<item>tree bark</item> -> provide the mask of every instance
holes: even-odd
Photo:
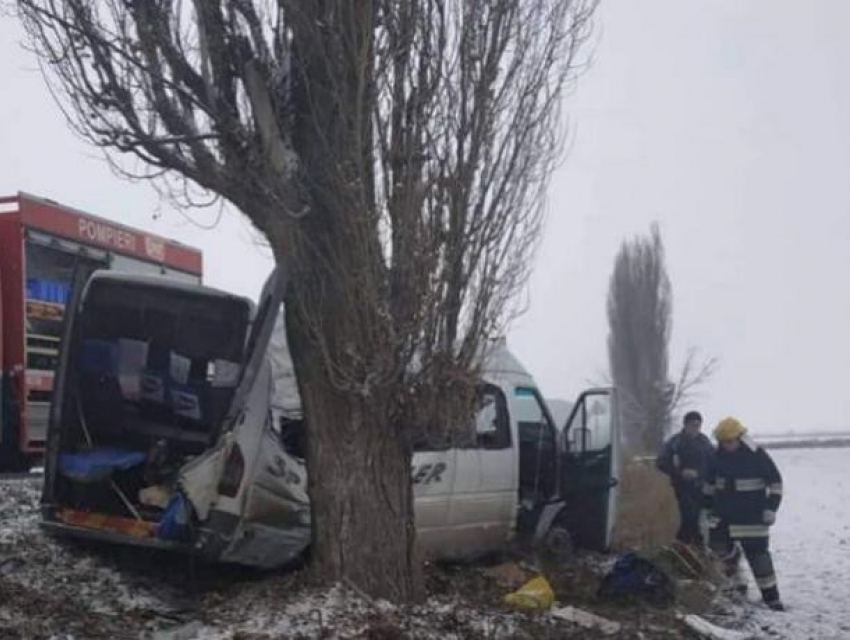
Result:
[[[375,213],[371,117],[374,97],[372,87],[374,5],[366,0],[315,0],[301,4],[293,17],[293,140],[311,205],[310,215],[299,221],[290,247],[282,240],[274,250],[294,261],[294,277],[287,303],[287,332],[307,426],[307,462],[312,518],[312,564],[317,576],[324,582],[346,581],[369,595],[399,602],[414,600],[421,594],[421,569],[417,561],[411,477],[412,452],[401,429],[393,423],[392,380],[378,380],[393,356],[389,340],[374,340],[384,326],[381,314],[382,287],[386,286]]]
[[[310,335],[294,308],[287,307],[287,323],[289,344],[296,370],[307,424],[307,463],[312,516],[312,569],[321,581],[351,583],[371,596],[401,602],[416,600],[422,595],[420,564],[417,559],[412,486],[410,481],[412,453],[401,433],[390,424],[389,398],[342,392],[334,387],[322,365],[322,358],[314,351]]]

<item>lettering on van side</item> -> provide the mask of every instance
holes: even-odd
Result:
[[[425,485],[442,482],[442,475],[448,466],[443,462],[438,462],[433,464],[428,463],[413,467],[413,484],[416,485],[418,484]]]

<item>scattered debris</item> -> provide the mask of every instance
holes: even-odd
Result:
[[[484,569],[483,574],[494,581],[497,585],[505,589],[516,590],[528,580],[527,572],[521,568],[519,564],[515,562],[508,562]]]
[[[610,570],[603,579],[598,591],[599,597],[614,601],[632,599],[637,599],[662,606],[667,606],[673,603],[675,598],[675,586],[670,577],[649,560],[634,553],[626,553],[618,558]]]
[[[659,559],[666,559],[675,570],[686,577],[696,579],[709,576],[712,569],[711,563],[706,559],[702,558],[699,554],[690,547],[679,542],[674,542],[659,549]]]
[[[555,599],[555,595],[550,584],[546,578],[542,576],[538,576],[529,581],[516,591],[507,595],[504,600],[506,604],[514,608],[524,610],[545,610],[551,607]]]
[[[612,635],[620,632],[622,625],[618,623],[592,613],[577,608],[572,606],[567,606],[551,610],[550,615],[558,619],[571,622],[585,629],[596,629],[607,635]]]
[[[752,640],[755,636],[746,632],[741,632],[723,628],[709,622],[699,616],[691,614],[683,617],[685,625],[700,636],[709,640]]]
[[[325,591],[312,588],[305,573],[297,571],[263,573],[236,567],[199,564],[193,572],[185,558],[136,548],[58,541],[46,535],[38,526],[39,481],[0,482],[0,625],[2,638],[140,638],[146,640],[269,640],[273,638],[388,638],[497,640],[635,637],[676,640],[682,637],[684,622],[677,617],[676,609],[708,616],[713,622],[732,626],[742,613],[727,619],[714,615],[723,597],[704,580],[677,587],[677,609],[640,600],[611,601],[597,598],[597,588],[614,563],[610,556],[580,553],[568,563],[547,568],[546,577],[528,582],[535,574],[523,562],[508,562],[488,567],[476,564],[425,565],[428,600],[416,606],[404,607],[371,600],[345,584]],[[505,610],[504,593],[522,586],[535,607]],[[539,605],[549,608],[555,596],[570,607],[556,607],[556,612],[542,613]],[[688,590],[699,591],[699,597],[681,600]]]

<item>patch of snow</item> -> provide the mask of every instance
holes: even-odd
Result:
[[[147,557],[143,550],[118,563],[109,550],[95,553],[80,545],[59,543],[38,528],[39,480],[0,482],[0,628],[15,630],[20,637],[91,637],[93,629],[102,636],[127,634],[148,639],[196,638],[230,640],[241,637],[321,637],[346,639],[367,635],[376,623],[387,638],[395,631],[415,638],[534,637],[527,629],[545,627],[566,637],[601,634],[596,614],[567,607],[560,620],[554,614],[532,617],[505,611],[496,598],[491,605],[452,596],[435,597],[420,605],[403,608],[383,601],[370,601],[342,586],[323,591],[304,589],[297,576],[283,576],[260,582],[221,582],[187,610],[185,586],[171,575],[185,572],[169,564],[161,569],[139,570]],[[791,449],[771,452],[785,478],[785,496],[771,540],[780,589],[788,612],[772,612],[758,602],[754,583],[750,587],[751,601],[722,597],[706,624],[744,636],[719,636],[726,640],[743,637],[832,640],[850,638],[850,504],[850,478],[845,460],[850,449]],[[651,637],[664,636],[663,618],[641,627]],[[604,574],[614,559],[602,556],[592,561],[598,575]],[[623,625],[620,633],[631,628],[629,620],[606,611]],[[591,615],[598,627],[581,626],[590,619]]]
[[[697,615],[686,615],[683,619],[684,623],[692,630],[702,637],[711,640],[750,640],[754,637],[753,633],[736,631],[720,627],[711,623]]]
[[[619,633],[621,628],[620,624],[597,615],[571,606],[553,609],[550,613],[551,616],[556,618],[574,623],[581,627],[589,629],[596,629],[607,635],[611,635]]]

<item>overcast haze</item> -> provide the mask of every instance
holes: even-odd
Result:
[[[678,368],[689,344],[720,358],[720,369],[699,403],[711,424],[728,413],[739,417],[756,432],[850,428],[850,356],[848,282],[850,267],[850,50],[850,3],[838,0],[807,3],[784,1],[608,0],[598,12],[594,63],[565,104],[572,126],[570,154],[553,178],[545,237],[529,289],[529,310],[514,326],[508,341],[550,397],[572,398],[607,366],[605,296],[615,253],[623,238],[647,232],[653,219],[661,224],[674,293],[673,368]],[[253,242],[250,228],[235,214],[227,213],[213,231],[203,230],[160,200],[149,184],[128,182],[113,175],[98,150],[74,137],[46,90],[32,57],[20,48],[22,33],[16,20],[0,17],[0,195],[26,191],[203,248],[207,283],[255,297],[271,261]],[[207,209],[190,215],[208,225],[217,213]]]

